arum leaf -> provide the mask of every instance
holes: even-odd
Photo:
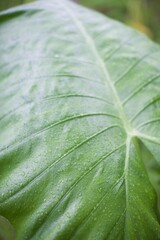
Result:
[[[0,18],[0,65],[1,119],[0,124],[1,134],[0,141],[1,145],[0,156],[0,214],[8,219],[15,227],[18,240],[27,239],[41,240],[66,239],[80,240],[127,239],[160,239],[160,230],[158,204],[159,185],[150,165],[158,166],[155,172],[156,177],[160,162],[160,48],[142,35],[127,27],[102,15],[84,8],[66,0],[45,0],[14,8],[1,13]],[[153,164],[147,164],[149,155]]]

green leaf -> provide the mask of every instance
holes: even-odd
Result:
[[[0,158],[0,214],[8,219],[16,230],[18,240],[28,239],[39,240],[68,240],[139,239],[160,239],[160,231],[158,203],[158,197],[160,190],[157,171],[160,177],[160,67],[160,48],[142,35],[127,27],[102,15],[65,0],[45,0],[22,6],[0,13],[0,81],[1,103],[0,127],[1,131],[0,140],[1,145]]]

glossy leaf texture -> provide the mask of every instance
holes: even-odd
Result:
[[[22,6],[0,13],[0,88],[1,107],[0,126],[1,132],[0,141],[1,145],[0,158],[0,214],[9,220],[16,230],[18,240],[28,239],[39,240],[77,240],[148,239],[160,239],[160,231],[158,203],[159,187],[158,182],[160,174],[160,47],[139,33],[113,20],[107,18],[100,14],[82,7],[66,0],[45,0]]]

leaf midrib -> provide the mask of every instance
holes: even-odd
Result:
[[[99,66],[103,73],[104,73],[105,79],[103,79],[103,80],[106,87],[107,89],[109,85],[114,97],[114,103],[119,115],[120,119],[122,120],[122,124],[126,133],[126,154],[124,162],[124,169],[123,176],[125,180],[126,203],[126,209],[128,208],[128,181],[127,179],[128,175],[129,157],[129,153],[130,149],[131,139],[135,134],[132,133],[131,127],[126,115],[124,109],[117,91],[111,79],[108,69],[99,53],[93,40],[81,21],[76,17],[72,10],[65,5],[63,5],[66,11],[72,19],[75,24],[80,31],[86,42],[93,53],[93,54],[97,60]],[[126,229],[128,214],[126,210],[125,214],[126,214],[125,219],[125,235],[127,235],[127,231]]]
[[[92,38],[86,29],[83,23],[78,19],[70,8],[65,4],[63,4],[63,6],[70,16],[77,27],[80,31],[86,42],[91,50],[93,54],[97,60],[97,62],[105,77],[103,80],[104,83],[107,89],[109,85],[114,97],[114,104],[122,121],[122,123],[127,135],[132,136],[133,136],[131,127],[126,115],[122,104],[116,88],[115,87],[111,79],[111,77],[107,68],[107,67],[99,53],[95,44]],[[63,3],[61,2],[60,2],[61,4]]]

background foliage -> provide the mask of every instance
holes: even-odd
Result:
[[[160,43],[160,0],[106,0],[74,0],[84,5],[97,10],[111,17],[127,24],[143,32],[151,38],[156,41]],[[12,6],[16,6],[16,5],[28,2],[30,2],[33,0],[1,0],[0,3],[0,10],[3,10]]]

